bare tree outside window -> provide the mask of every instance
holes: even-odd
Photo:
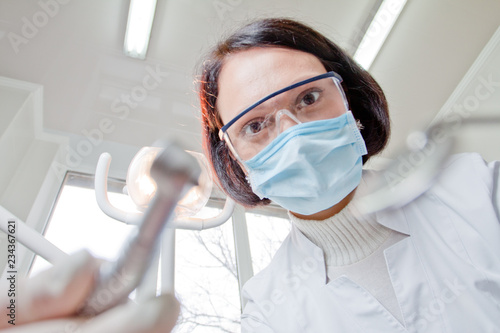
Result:
[[[176,285],[177,295],[182,304],[181,317],[175,333],[188,332],[240,332],[240,323],[241,309],[239,293],[232,224],[231,220],[220,227],[199,232],[177,230]],[[290,225],[287,219],[268,216],[262,214],[246,213],[254,272],[258,272],[269,264],[272,257],[290,230]],[[181,247],[186,252],[181,254]]]

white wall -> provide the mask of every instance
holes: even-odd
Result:
[[[110,171],[110,177],[120,178],[124,179],[129,162],[139,148],[100,140],[98,133],[94,132],[87,137],[66,133],[47,132],[43,127],[43,86],[4,77],[0,77],[0,98],[2,102],[0,110],[0,204],[18,219],[24,222],[37,231],[42,233],[48,220],[52,208],[62,184],[66,171],[71,170],[93,174],[99,155],[103,152],[109,152],[114,157]],[[34,254],[17,242],[17,269],[21,276],[27,272]],[[6,234],[0,231],[0,272],[4,268],[6,261]]]

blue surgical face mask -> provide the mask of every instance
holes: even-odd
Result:
[[[338,203],[359,185],[361,179],[362,165],[362,156],[367,154],[366,146],[351,112],[348,111],[341,116],[332,119],[313,121],[299,124],[289,128],[278,136],[265,148],[254,157],[244,162],[253,192],[261,198],[268,198],[284,208],[296,213],[304,215],[310,215],[331,207]]]

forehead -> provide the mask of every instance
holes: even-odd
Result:
[[[269,47],[258,47],[238,52],[226,57],[221,70],[218,83],[219,91],[217,102],[217,107],[224,125],[246,107],[271,93],[301,80],[326,72],[326,70],[318,58],[311,54],[304,52],[285,48]]]

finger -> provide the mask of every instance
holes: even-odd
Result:
[[[84,318],[72,318],[70,319],[62,319],[50,320],[39,322],[30,323],[25,325],[17,326],[12,326],[12,328],[4,329],[0,332],[5,333],[81,333],[78,331],[84,321]]]
[[[162,295],[149,300],[142,304],[138,304],[133,302],[118,306],[105,312],[100,315],[89,320],[82,325],[77,333],[107,333],[111,332],[130,333],[163,333],[170,332],[175,325],[180,311],[180,306],[177,300],[171,295]]]
[[[30,279],[21,282],[18,288],[18,296],[16,314],[16,325],[47,319],[60,318],[73,315],[91,290],[93,286],[95,274],[98,269],[98,261],[86,251],[79,251],[51,268]],[[7,327],[7,323],[0,322],[0,328]],[[6,307],[2,306],[4,312]]]
[[[116,307],[107,311],[96,317],[86,320],[82,318],[58,319],[32,323],[3,330],[2,333],[108,333],[112,332],[129,333],[169,333],[175,325],[179,314],[180,308],[179,304],[175,298],[171,295],[162,295],[146,302],[140,305],[132,302]]]

